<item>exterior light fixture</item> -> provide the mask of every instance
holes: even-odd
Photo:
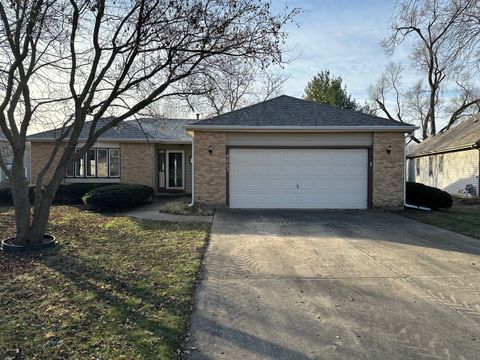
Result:
[[[210,144],[208,147],[208,153],[211,155],[213,151],[212,147]]]
[[[391,145],[388,145],[386,150],[387,154],[390,154],[392,149],[391,150]]]

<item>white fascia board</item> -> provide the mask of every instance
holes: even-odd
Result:
[[[234,125],[230,126],[210,125],[188,125],[185,129],[196,131],[215,131],[246,132],[405,132],[411,133],[420,127],[414,126],[280,126],[282,127],[274,126],[242,126]]]

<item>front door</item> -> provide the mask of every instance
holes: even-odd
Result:
[[[185,187],[184,181],[185,173],[184,154],[184,150],[167,150],[166,154],[167,162],[167,189],[174,189],[183,190]]]

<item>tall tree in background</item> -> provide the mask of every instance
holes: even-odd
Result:
[[[87,151],[105,131],[141,111],[151,103],[170,96],[205,93],[205,80],[211,77],[210,66],[217,59],[242,59],[260,64],[282,63],[282,46],[286,35],[282,30],[283,25],[293,17],[297,11],[274,14],[269,1],[255,0],[205,1],[199,0],[181,1],[159,0],[41,0],[19,1],[0,1],[0,128],[13,149],[12,169],[8,168],[0,156],[0,166],[10,179],[15,209],[17,243],[24,244],[42,242],[54,196],[70,165]],[[28,182],[24,174],[24,157],[28,129],[39,121],[52,123],[57,128],[57,140],[48,160],[43,166],[36,181],[33,211],[30,206]],[[91,124],[87,140],[79,147],[78,140],[87,119]],[[194,86],[184,86],[191,78],[195,78]]]
[[[452,1],[430,0],[405,0],[395,3],[391,33],[382,43],[387,54],[391,54],[408,39],[413,41],[410,57],[414,68],[419,76],[419,81],[408,89],[403,88],[401,81],[403,69],[399,64],[390,63],[375,85],[370,88],[370,96],[377,108],[389,118],[401,121],[420,121],[423,139],[437,132],[437,122],[440,117],[447,119],[447,128],[451,127],[459,118],[479,111],[480,101],[480,92],[474,82],[479,76],[478,47],[480,39],[480,15],[477,0],[458,0]],[[451,92],[457,93],[452,97]]]
[[[243,59],[223,59],[226,61],[217,61],[211,65],[211,75],[205,81],[206,92],[204,94],[190,95],[183,96],[183,99],[187,105],[188,110],[201,114],[206,117],[219,115],[231,111],[280,95],[283,85],[288,78],[287,76]]]
[[[342,79],[340,76],[337,77],[333,75],[327,70],[323,70],[315,76],[313,78],[307,85],[305,89],[305,99],[311,101],[334,106],[350,110],[361,110],[361,106],[357,103],[347,91]]]

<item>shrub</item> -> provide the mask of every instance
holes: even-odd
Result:
[[[151,187],[143,185],[137,185],[120,184],[116,185],[103,186],[92,190],[86,193],[83,197],[83,202],[88,206],[100,210],[122,210],[129,209],[144,203],[154,197],[154,191]]]
[[[13,205],[13,200],[12,196],[11,189],[10,187],[0,187],[0,204],[5,205]],[[34,198],[34,191],[35,187],[33,186],[29,186],[29,197],[31,202],[33,202]]]
[[[55,197],[55,201],[59,202],[74,203],[82,203],[82,199],[85,194],[90,191],[97,188],[110,185],[103,183],[72,183],[70,184],[60,185],[59,189],[58,189]]]
[[[437,188],[428,186],[423,184],[412,182],[406,182],[406,200],[408,204],[425,207],[435,210],[441,208],[450,208],[453,204],[452,198],[450,194]]]

